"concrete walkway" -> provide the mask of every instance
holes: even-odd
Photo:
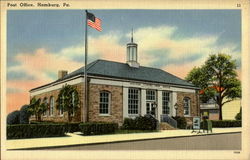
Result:
[[[105,135],[87,136],[83,136],[78,133],[70,133],[66,135],[68,136],[62,137],[40,138],[23,139],[13,140],[7,140],[6,143],[6,149],[23,149],[42,148],[60,146],[82,145],[84,145],[102,143],[120,142],[123,141],[134,141],[138,140],[164,138],[179,137],[192,136],[207,135],[207,133],[201,133],[197,134],[198,133],[192,133],[192,130],[165,130],[163,131],[147,133],[141,133],[119,134]],[[208,133],[209,134],[215,134],[230,133],[241,132],[243,128],[213,128],[213,133]]]

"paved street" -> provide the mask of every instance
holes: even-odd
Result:
[[[241,150],[241,133],[230,133],[228,134],[207,135],[201,136],[185,137],[167,138],[151,140],[146,140],[127,142],[110,143],[102,144],[96,144],[66,147],[56,148],[51,148],[48,150]]]

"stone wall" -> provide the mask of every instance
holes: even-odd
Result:
[[[177,101],[178,107],[177,112],[177,116],[179,116],[183,117],[184,115],[184,103],[183,101],[185,97],[190,98],[190,114],[189,116],[185,116],[186,120],[188,121],[192,121],[193,117],[195,116],[199,116],[200,114],[199,104],[199,100],[198,93],[191,93],[181,92],[177,92]]]
[[[54,99],[54,104],[53,115],[49,115],[49,112],[47,111],[45,116],[42,115],[41,117],[43,121],[47,121],[62,122],[68,122],[68,116],[67,112],[63,112],[65,113],[62,115],[59,114],[59,109],[57,109],[56,105],[56,101],[58,97],[58,95],[60,91],[60,89],[56,90],[55,90],[44,93],[30,97],[31,100],[34,96],[37,99],[41,98],[41,103],[46,97],[48,100],[48,108],[50,104],[50,99],[53,95]],[[74,115],[72,118],[72,122],[80,122],[81,120],[82,108],[80,108],[81,105],[82,107],[83,101],[83,97],[84,95],[83,90],[83,86],[82,84],[78,84],[76,85],[72,85],[77,89],[79,96],[80,103],[78,110]],[[35,120],[35,117],[33,116],[32,115],[31,120]]]
[[[122,124],[123,120],[123,92],[122,87],[116,86],[104,85],[94,84],[90,84],[89,93],[89,121],[92,122],[104,122],[102,121],[109,122],[114,122],[119,124],[120,125]],[[99,111],[100,91],[106,91],[110,92],[111,96],[110,110],[110,114],[108,115],[101,115],[100,116]]]

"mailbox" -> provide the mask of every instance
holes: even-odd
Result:
[[[203,119],[203,132],[207,131],[208,134],[209,130],[212,134],[212,121],[210,120],[205,119],[204,121]]]

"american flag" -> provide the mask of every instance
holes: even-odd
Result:
[[[88,21],[88,26],[89,26],[99,31],[102,31],[101,23],[101,19],[95,17],[94,14],[88,12],[87,15],[88,20],[87,23]]]

